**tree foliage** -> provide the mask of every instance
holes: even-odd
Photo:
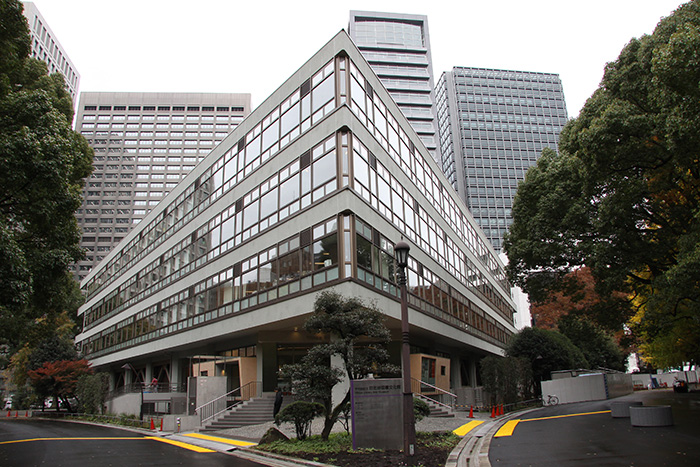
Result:
[[[491,403],[514,403],[520,400],[527,400],[532,398],[533,392],[533,384],[532,366],[528,359],[520,357],[508,357],[490,356],[483,358],[480,362],[480,367],[481,377],[484,388],[491,398]]]
[[[397,371],[387,363],[389,356],[385,346],[390,341],[390,333],[384,324],[384,316],[376,306],[366,304],[358,298],[346,298],[334,291],[325,291],[318,295],[314,304],[314,312],[305,323],[304,330],[313,333],[322,333],[330,338],[328,342],[316,345],[309,350],[300,363],[282,366],[282,374],[291,378],[294,390],[303,399],[320,401],[324,408],[325,419],[322,438],[327,439],[333,426],[350,398],[350,390],[338,404],[333,407],[332,388],[345,378],[349,380],[365,378],[369,373],[376,373],[382,371]],[[342,368],[330,365],[331,357],[339,357],[343,364]]]
[[[541,381],[550,379],[552,371],[584,368],[588,368],[588,363],[580,350],[565,336],[559,332],[537,328],[525,328],[512,337],[506,350],[507,356],[522,358],[530,364],[535,385],[535,391],[539,393],[540,389],[537,383]]]
[[[700,357],[700,243],[700,49],[700,2],[696,0],[685,4],[659,23],[653,34],[631,40],[616,60],[607,65],[601,85],[588,100],[578,117],[568,122],[560,135],[559,154],[546,150],[535,166],[529,170],[516,195],[513,207],[514,222],[504,242],[510,278],[527,292],[535,302],[542,302],[553,292],[565,288],[564,277],[571,271],[585,265],[591,268],[599,291],[607,299],[615,290],[626,293],[635,316],[629,323],[642,341],[641,348],[646,358],[678,363],[697,362]],[[623,323],[631,312],[618,309],[617,321]]]
[[[100,372],[92,374],[84,374],[78,377],[75,392],[75,396],[79,403],[78,410],[81,413],[94,414],[104,414],[107,397],[109,393],[109,374],[104,372]]]
[[[304,401],[297,401],[288,405],[279,413],[275,416],[275,423],[278,425],[283,422],[294,423],[296,435],[299,440],[305,440],[310,433],[311,424],[315,418],[324,412],[324,406],[320,403]]]
[[[88,360],[82,359],[80,360],[66,360],[48,361],[43,365],[35,370],[29,370],[28,375],[35,392],[39,397],[40,400],[52,396],[57,403],[60,400],[69,411],[72,411],[69,398],[76,396],[76,390],[79,378],[84,375],[92,373]],[[57,411],[61,407],[56,403]]]
[[[558,325],[559,331],[568,338],[576,347],[580,349],[591,369],[610,369],[624,372],[626,369],[626,356],[620,348],[616,341],[608,334],[586,318],[578,317],[574,315],[566,315],[559,320]]]
[[[21,3],[15,0],[0,0],[0,125],[0,315],[3,325],[0,329],[0,339],[10,344],[14,350],[23,343],[25,325],[46,314],[58,313],[75,305],[75,281],[68,272],[68,266],[83,257],[79,245],[80,234],[74,214],[80,205],[83,180],[91,173],[93,153],[86,140],[71,129],[73,115],[72,102],[60,73],[48,75],[45,63],[29,57],[30,47],[29,31]]]

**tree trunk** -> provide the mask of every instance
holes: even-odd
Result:
[[[339,415],[342,410],[343,406],[350,400],[350,391],[348,391],[343,399],[331,412],[330,417],[327,413],[325,420],[323,430],[321,434],[323,440],[327,441],[333,427],[337,420]]]

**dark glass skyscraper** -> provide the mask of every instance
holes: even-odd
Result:
[[[435,110],[434,83],[427,18],[423,15],[350,11],[349,34],[414,129],[433,157],[439,162],[436,115]]]
[[[518,185],[528,168],[536,163],[543,149],[547,147],[557,150],[559,132],[568,119],[561,80],[557,74],[460,67],[455,67],[452,71],[443,73],[436,89],[437,108],[443,170],[497,251],[501,249],[503,236],[512,221],[512,203]]]

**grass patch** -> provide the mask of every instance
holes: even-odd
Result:
[[[313,435],[302,441],[295,438],[284,441],[278,441],[268,444],[255,446],[255,449],[264,451],[293,456],[300,453],[309,454],[319,454],[343,452],[352,450],[352,436],[346,433],[331,433],[327,442],[323,440],[320,435]]]

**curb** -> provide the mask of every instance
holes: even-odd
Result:
[[[540,408],[540,407],[511,412],[478,428],[472,433],[468,433],[458,444],[449,455],[444,467],[473,466],[491,467],[491,465],[488,457],[490,444],[494,434],[508,421],[515,418]]]

